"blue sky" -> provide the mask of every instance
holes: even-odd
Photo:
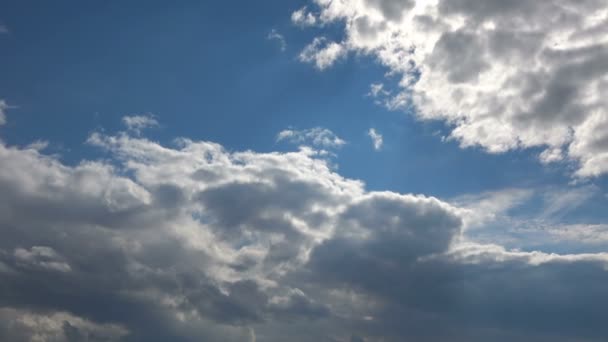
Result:
[[[211,340],[229,331],[234,340],[277,341],[293,333],[304,342],[310,328],[329,341],[441,340],[441,334],[455,334],[464,340],[501,340],[513,337],[528,341],[554,338],[553,325],[541,321],[529,327],[504,313],[500,299],[487,304],[497,308],[495,319],[484,322],[483,308],[471,308],[470,323],[478,333],[462,330],[462,322],[452,316],[459,310],[410,300],[410,296],[332,269],[344,261],[330,252],[344,248],[343,254],[370,267],[357,250],[369,257],[384,243],[390,250],[392,241],[401,241],[398,250],[417,250],[413,243],[380,228],[393,210],[401,221],[441,228],[447,222],[459,227],[448,230],[454,241],[443,244],[443,236],[421,235],[422,254],[441,254],[458,261],[457,272],[483,273],[496,265],[508,278],[529,277],[500,263],[508,259],[514,264],[539,265],[548,262],[548,279],[531,281],[530,292],[563,277],[571,280],[563,260],[578,260],[572,272],[588,272],[595,279],[607,276],[594,268],[608,246],[608,146],[606,101],[600,97],[608,86],[608,68],[602,62],[608,44],[600,35],[606,6],[584,1],[559,21],[542,20],[566,13],[561,1],[548,1],[546,5],[506,4],[502,9],[496,1],[445,1],[340,0],[258,2],[162,1],[85,3],[6,1],[0,4],[0,136],[6,173],[5,208],[0,207],[4,232],[13,239],[0,246],[0,268],[22,272],[24,277],[48,277],[35,273],[51,266],[62,273],[80,272],[84,275],[64,281],[77,285],[86,278],[87,263],[69,259],[81,251],[58,242],[41,230],[55,231],[60,222],[72,222],[75,228],[135,225],[142,233],[120,237],[145,251],[125,257],[124,265],[134,260],[151,267],[183,262],[188,272],[197,267],[197,256],[166,253],[169,261],[161,263],[162,256],[145,259],[160,249],[172,249],[156,237],[139,240],[154,219],[144,218],[152,210],[167,212],[153,236],[164,236],[166,228],[201,220],[193,230],[207,232],[232,248],[226,255],[215,256],[204,276],[218,297],[236,308],[228,313],[221,304],[212,314],[197,306],[187,294],[166,294],[189,302],[171,312],[165,305],[154,306],[155,314],[141,321],[83,308],[77,304],[37,303],[37,296],[58,296],[53,288],[23,294],[23,299],[0,299],[0,316],[47,315],[51,320],[69,321],[81,334],[99,330],[117,339],[145,340],[141,326],[159,319],[164,315],[188,315],[186,307],[190,304],[203,323],[184,318],[159,327],[158,336],[188,341],[205,336]],[[294,241],[289,253],[298,256],[273,266],[261,261],[255,270],[233,274],[216,266],[231,258],[258,260],[246,253],[263,250],[278,234]],[[437,313],[438,321],[417,316],[412,321],[441,322],[447,327],[438,335],[399,328],[387,316],[412,310]],[[606,330],[594,325],[566,327],[562,335],[592,341],[606,338]],[[309,203],[327,207],[328,213],[306,215],[291,223],[301,235],[289,235],[281,230],[283,218],[295,216]],[[250,303],[229,297],[230,290],[267,298],[266,311],[248,311]],[[46,217],[40,228],[24,235],[14,232],[30,221],[18,221],[18,213]],[[221,173],[197,160],[205,153],[232,160]],[[592,315],[596,309],[544,297],[540,302]],[[199,185],[181,182],[181,171],[200,168],[206,176]],[[401,273],[377,274],[370,269],[368,277],[402,282],[411,275]],[[339,147],[315,143],[316,131],[344,141]],[[348,307],[351,313],[369,310],[362,326],[336,309]],[[107,192],[82,182],[109,177]],[[60,203],[30,193],[56,189]],[[344,189],[321,195],[316,185],[331,183]],[[59,209],[80,198],[90,205],[73,211]],[[140,130],[128,127],[128,118],[147,118]],[[265,267],[285,267],[288,276],[269,275]],[[382,145],[375,150],[369,131],[373,129],[382,137]],[[348,303],[337,293],[348,288],[358,302]],[[116,249],[108,242],[99,253],[116,256]],[[224,233],[235,219],[241,235]],[[126,288],[117,291],[143,291],[134,279]],[[267,159],[274,154],[284,163],[270,168]],[[485,253],[495,256],[469,263],[467,258]],[[59,234],[74,242],[80,237],[71,230]],[[275,316],[294,314],[292,325],[286,324]],[[280,297],[271,297],[267,284],[276,284]],[[512,27],[520,20],[537,23],[521,29]],[[594,287],[591,291],[598,301],[608,296]],[[55,338],[71,339],[65,325]],[[472,284],[487,296],[485,280]],[[0,336],[18,336],[0,324]],[[388,261],[409,264],[410,254]],[[271,191],[258,189],[251,184],[274,184]],[[379,302],[396,300],[406,304],[387,307]],[[570,34],[570,41],[558,34],[557,24]],[[170,162],[164,154],[190,156]],[[72,222],[70,214],[82,211],[84,217]],[[291,131],[291,138],[278,139],[280,132]],[[20,337],[40,327],[24,327]],[[216,143],[222,151],[196,142]],[[273,227],[256,231],[260,221]],[[316,315],[330,323],[309,322]],[[118,308],[126,302],[111,295]],[[166,203],[184,203],[181,211]],[[145,210],[123,223],[131,212]],[[241,193],[233,187],[252,185]],[[162,285],[146,293],[162,293]],[[436,288],[435,295],[453,296]],[[113,224],[99,218],[109,214]],[[538,253],[548,253],[540,264]],[[359,300],[370,300],[366,310]]]

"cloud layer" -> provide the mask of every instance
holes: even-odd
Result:
[[[509,250],[501,246],[471,242],[461,234],[472,209],[460,208],[429,196],[367,191],[362,182],[339,176],[315,150],[308,148],[288,153],[229,152],[216,143],[178,139],[174,146],[163,146],[136,135],[92,133],[87,142],[106,152],[105,161],[83,161],[71,167],[35,149],[0,145],[0,234],[0,338],[13,341],[256,341],[402,341],[471,340],[600,341],[608,335],[603,319],[604,303],[608,298],[607,254],[560,255]]]
[[[582,177],[597,176],[608,172],[608,105],[604,95],[608,87],[608,6],[605,1],[593,0],[513,1],[435,0],[400,1],[390,0],[313,0],[314,5],[295,12],[291,19],[299,25],[304,21],[324,27],[332,23],[339,23],[344,31],[344,38],[334,42],[321,35],[302,51],[301,60],[314,63],[318,69],[326,69],[349,51],[373,55],[394,74],[400,77],[398,89],[391,94],[381,93],[384,102],[391,108],[415,107],[417,116],[424,120],[443,119],[451,128],[451,137],[459,141],[463,147],[480,146],[492,154],[520,148],[541,147],[546,149],[539,158],[546,163],[571,160],[579,165],[576,175]]]

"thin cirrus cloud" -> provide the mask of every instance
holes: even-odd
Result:
[[[608,89],[608,4],[603,1],[590,0],[576,1],[502,1],[436,0],[401,1],[351,0],[331,1],[313,0],[307,8],[295,11],[291,18],[315,17],[314,23],[321,28],[321,34],[302,50],[301,61],[313,63],[317,69],[326,69],[350,52],[372,55],[394,75],[400,75],[399,87],[389,94],[381,92],[383,102],[393,109],[413,107],[419,120],[444,120],[453,128],[450,136],[464,147],[478,146],[490,153],[502,153],[510,150],[534,147],[546,149],[538,156],[543,163],[574,161],[578,166],[574,174],[577,178],[598,176],[608,172],[608,103],[603,95]],[[331,23],[342,28],[344,38],[338,41],[327,40],[324,30]]]
[[[38,150],[0,144],[0,214],[0,281],[0,340],[25,341],[37,338],[56,341],[92,340],[97,341],[285,341],[335,340],[352,341],[452,340],[457,341],[515,340],[555,341],[600,340],[608,334],[602,313],[608,296],[606,288],[608,257],[605,253],[554,254],[537,251],[511,250],[495,243],[479,243],[467,237],[464,228],[475,206],[463,207],[433,197],[366,190],[363,182],[341,176],[311,149],[268,153],[229,151],[214,142],[177,139],[175,146],[163,146],[131,131],[108,135],[96,132],[89,136],[87,143],[105,152],[104,158],[68,165]],[[525,194],[511,193],[499,202],[512,203]],[[480,210],[502,210],[500,205],[483,205]],[[572,315],[588,319],[571,320]]]

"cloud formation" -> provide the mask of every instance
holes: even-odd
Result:
[[[327,41],[326,37],[317,37],[308,45],[303,49],[299,56],[300,61],[304,62],[313,63],[318,70],[323,70],[333,65],[337,61],[345,56],[347,52],[343,45],[332,41]]]
[[[314,0],[310,10],[299,12],[298,17],[314,16],[316,24],[325,27],[335,22],[343,27],[344,39],[338,42],[326,43],[326,38],[317,38],[302,51],[303,61],[314,63],[318,69],[327,68],[350,51],[374,56],[394,75],[400,75],[399,89],[386,97],[385,102],[392,108],[414,107],[416,115],[422,120],[444,120],[452,129],[450,137],[459,141],[462,147],[478,146],[493,154],[521,148],[540,147],[547,149],[540,156],[541,162],[548,163],[569,159],[578,163],[577,177],[597,176],[608,172],[608,149],[607,140],[608,106],[604,94],[608,88],[608,4],[599,0],[511,1],[434,0],[401,1],[385,0]]]
[[[277,41],[279,43],[280,49],[281,51],[285,51],[287,47],[287,44],[284,36],[277,31],[276,29],[272,29],[268,34],[266,38],[266,39],[271,40]]]
[[[317,20],[315,16],[311,13],[307,11],[307,7],[302,7],[292,13],[291,18],[292,23],[293,23],[300,26],[312,26],[316,24]]]
[[[314,149],[283,153],[229,152],[216,143],[178,139],[174,146],[166,146],[124,132],[113,135],[93,133],[87,142],[107,153],[103,160],[85,160],[71,167],[35,149],[0,145],[0,234],[0,337],[22,342],[36,338],[49,341],[231,341],[253,340],[284,341],[332,340],[337,341],[434,341],[448,338],[455,341],[513,340],[600,341],[608,335],[601,313],[607,297],[608,254],[557,254],[511,250],[495,244],[479,244],[462,235],[471,208],[461,208],[430,196],[367,191],[362,182],[338,175]]]
[[[143,115],[139,115],[125,116],[121,119],[123,123],[129,131],[133,132],[139,135],[144,129],[154,127],[158,127],[159,124],[156,118],[151,114],[147,114]]]
[[[372,144],[375,150],[379,150],[382,148],[383,144],[383,138],[382,134],[379,134],[374,128],[370,128],[367,133],[371,140],[372,140]]]
[[[0,126],[6,124],[6,116],[5,112],[9,107],[5,101],[4,100],[0,100]]]
[[[316,127],[314,128],[302,130],[288,129],[282,131],[277,134],[276,141],[287,141],[294,144],[301,144],[319,148],[340,148],[347,143],[330,130],[322,127]]]

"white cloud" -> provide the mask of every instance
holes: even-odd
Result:
[[[144,129],[154,127],[158,127],[159,123],[153,115],[149,114],[141,115],[124,116],[122,119],[123,124],[127,127],[128,130],[133,132],[137,134],[141,134]]]
[[[9,33],[9,31],[8,27],[2,24],[0,24],[0,34],[5,34]]]
[[[327,42],[327,39],[323,37],[317,37],[307,46],[303,50],[298,57],[302,62],[313,63],[317,69],[322,70],[331,66],[338,60],[344,57],[347,51],[344,49],[343,45],[335,42]]]
[[[292,23],[293,23],[299,26],[313,26],[317,23],[317,19],[314,14],[308,12],[306,7],[302,7],[292,13],[291,18]]]
[[[394,75],[401,75],[400,86],[387,103],[392,108],[414,106],[420,120],[442,119],[453,126],[451,137],[457,139],[463,147],[480,146],[491,153],[501,153],[509,150],[539,146],[549,150],[540,157],[543,162],[559,161],[558,151],[563,150],[565,157],[581,163],[576,175],[582,177],[597,176],[608,172],[608,145],[603,144],[608,103],[603,95],[608,88],[608,3],[596,0],[570,1],[490,1],[483,4],[468,0],[422,0],[412,1],[374,0],[343,0],[337,1],[313,0],[319,12],[319,25],[334,23],[343,26],[345,38],[341,43],[332,43],[331,48],[335,53],[318,54],[320,42],[317,37],[303,52],[305,62],[314,62],[318,69],[328,68],[337,59],[328,56],[343,56],[349,51],[375,56]]]
[[[282,131],[277,134],[276,141],[287,141],[296,144],[303,144],[323,148],[340,148],[347,143],[330,130],[322,127],[316,127],[309,129],[301,130],[287,129]]]
[[[375,150],[379,150],[382,148],[383,144],[383,138],[382,134],[378,133],[374,128],[370,128],[367,134],[371,138],[373,146]]]
[[[541,152],[539,156],[539,160],[544,164],[548,164],[558,162],[563,160],[564,158],[563,152],[561,148],[548,148]]]
[[[272,29],[268,34],[266,38],[269,40],[274,40],[278,42],[280,47],[281,51],[285,51],[287,47],[287,44],[285,39],[283,35],[279,33],[276,29]]]

